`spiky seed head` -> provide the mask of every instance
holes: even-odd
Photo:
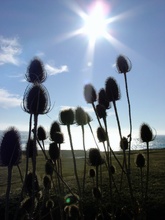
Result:
[[[137,167],[142,168],[145,166],[145,158],[143,154],[139,153],[136,158],[135,164],[136,162]]]
[[[99,150],[96,148],[91,148],[89,151],[89,164],[92,166],[98,166],[103,164],[104,162],[104,161]]]
[[[27,81],[34,84],[38,83],[39,84],[43,83],[46,79],[47,78],[47,74],[44,67],[43,63],[40,59],[36,58],[34,58],[30,63],[27,69],[27,74],[25,76]]]
[[[99,92],[98,95],[98,102],[99,104],[104,106],[106,108],[104,109],[109,109],[110,107],[110,102],[108,100],[107,93],[106,95],[105,89],[102,88]]]
[[[44,127],[40,126],[39,126],[37,130],[37,135],[39,140],[43,141],[47,139],[46,131],[45,131]]]
[[[52,142],[54,143],[50,143],[49,148],[49,154],[52,161],[55,161],[59,159],[60,155],[60,150],[57,144],[58,143]]]
[[[114,165],[110,165],[109,170],[112,175],[115,174],[116,170],[116,169]]]
[[[49,177],[50,176],[45,175],[43,179],[43,182],[44,188],[50,190],[51,188],[51,181]]]
[[[146,142],[147,143],[148,142],[149,144],[149,142],[154,140],[155,138],[153,135],[153,134],[152,130],[148,124],[144,123],[143,123],[140,128],[140,138],[142,142]]]
[[[26,156],[29,158],[33,158],[33,154],[34,152],[35,156],[39,155],[37,153],[37,148],[36,144],[33,139],[29,139],[27,142],[26,147]]]
[[[38,85],[33,85],[27,88],[27,90],[25,92],[23,100],[23,107],[24,111],[30,114],[38,115],[39,114],[45,114],[49,112],[50,108],[50,100],[48,92],[44,86],[42,85],[36,84]]]
[[[50,199],[46,201],[46,209],[47,207],[50,211],[54,206],[54,201],[51,199]]]
[[[89,177],[94,178],[96,174],[96,173],[95,169],[92,169],[92,167],[89,171]]]
[[[122,139],[120,141],[120,146],[122,150],[127,150],[128,148],[128,141],[126,137],[122,137]]]
[[[45,173],[48,175],[52,176],[53,174],[53,169],[54,171],[53,167],[53,163],[51,159],[48,159],[45,164]]]
[[[53,136],[53,139],[52,139],[55,143],[60,144],[64,143],[64,137],[62,132],[55,132]]]
[[[105,106],[99,104],[97,105],[96,106],[96,111],[98,115],[98,116],[101,120],[102,117],[103,119],[106,118],[107,114],[106,115],[106,110]]]
[[[70,108],[71,109],[66,109],[61,111],[59,115],[59,119],[61,124],[66,125],[70,125],[74,124],[75,117],[74,112],[74,110]]]
[[[132,67],[131,61],[130,61],[128,57],[121,55],[120,54],[117,58],[116,62],[116,66],[119,73],[126,73],[130,71]]]
[[[92,192],[93,195],[95,199],[101,199],[102,196],[101,191],[99,188],[95,187],[93,187]]]
[[[83,108],[79,107],[77,107],[75,111],[75,120],[78,126],[79,125],[86,125],[88,121],[87,120],[87,115]]]
[[[10,127],[9,129],[4,132],[1,140],[0,147],[0,166],[13,166],[18,165],[21,161],[21,143],[19,131],[14,127]]]
[[[120,90],[118,85],[115,79],[111,77],[110,77],[106,80],[105,87],[105,91],[109,102],[113,102],[119,100],[120,100],[121,96],[120,94]]]
[[[97,99],[96,91],[92,84],[86,84],[84,87],[84,97],[86,101],[86,102],[91,104],[95,102]]]
[[[55,121],[51,124],[50,131],[50,138],[53,142],[54,140],[54,134],[57,132],[61,132],[61,130],[59,122]]]
[[[103,142],[107,141],[107,136],[105,131],[104,128],[100,127],[98,127],[97,130],[97,137],[99,141],[99,142]]]
[[[37,191],[38,193],[40,189],[39,188],[39,184],[37,175],[35,173],[34,179],[33,177],[33,173],[31,172],[29,172],[25,180],[25,189],[29,196],[31,196],[33,193],[33,183],[34,185],[34,192],[36,195]]]
[[[75,205],[71,205],[69,208],[69,217],[71,217],[71,218],[76,220],[77,218],[78,220],[80,215],[79,208],[78,206],[74,204]]]

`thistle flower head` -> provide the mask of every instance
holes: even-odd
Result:
[[[139,153],[136,158],[135,164],[136,162],[137,167],[142,168],[145,166],[145,158],[143,154]]]
[[[96,91],[92,84],[86,84],[84,87],[84,95],[86,102],[91,104],[95,102],[97,99]]]
[[[0,145],[0,165],[3,166],[11,166],[18,165],[21,161],[21,144],[20,135],[17,129],[13,127],[12,127],[5,131],[2,137]]]
[[[97,130],[97,135],[99,142],[103,142],[107,141],[107,136],[105,131],[104,128],[100,127],[98,127]]]
[[[50,143],[49,148],[49,154],[52,161],[57,161],[55,160],[59,159],[60,155],[60,150],[57,144],[58,143],[52,142],[54,143]]]
[[[144,142],[148,143],[154,140],[155,138],[153,135],[152,129],[151,129],[149,125],[145,123],[143,123],[140,128],[140,138],[142,142]]]
[[[78,107],[77,107],[75,111],[75,120],[78,126],[79,125],[86,125],[88,121],[86,112],[82,109],[84,108]]]
[[[52,176],[53,174],[53,169],[54,171],[53,167],[53,163],[51,159],[48,159],[45,164],[45,173],[48,175]]]
[[[120,146],[122,150],[127,150],[128,148],[128,141],[126,137],[123,137],[120,141]]]
[[[36,85],[29,86],[25,92],[23,100],[23,107],[24,111],[30,114],[34,114],[36,115],[41,114],[45,114],[49,112],[50,108],[50,101],[48,92],[44,86],[42,85],[36,84]]]
[[[109,77],[106,81],[105,85],[105,89],[107,97],[109,102],[113,102],[119,100],[120,98],[121,97],[119,88],[117,83],[115,79],[111,77]]]
[[[89,151],[89,164],[92,166],[98,166],[103,164],[104,162],[104,161],[101,155],[99,150],[96,148],[91,148]]]
[[[39,126],[37,130],[37,135],[39,140],[43,141],[47,139],[46,132],[44,128],[45,127]]]
[[[106,95],[105,89],[102,88],[99,92],[98,95],[98,102],[99,104],[104,106],[106,108],[104,109],[109,109],[110,107],[110,102],[108,100],[107,93]]]
[[[61,124],[66,125],[70,125],[74,124],[75,117],[73,109],[69,108],[71,109],[66,109],[61,111],[59,115],[59,119],[61,123]]]
[[[27,81],[34,84],[39,83],[39,84],[44,82],[46,80],[47,76],[46,72],[44,68],[44,66],[42,62],[42,61],[37,58],[34,58],[30,63],[27,69],[27,74],[25,76]]]
[[[103,119],[106,118],[107,114],[106,115],[106,110],[105,106],[104,106],[100,104],[99,104],[97,105],[96,106],[96,111],[98,115],[98,116],[101,120],[102,117]]]
[[[130,71],[132,67],[131,61],[128,59],[129,58],[122,55],[119,55],[117,58],[116,62],[116,66],[119,73],[126,73]]]

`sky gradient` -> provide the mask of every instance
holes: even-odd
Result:
[[[98,125],[95,116],[92,112],[92,107],[86,103],[83,93],[83,88],[86,83],[92,83],[97,92],[104,87],[106,79],[110,76],[114,77],[118,83],[121,91],[121,100],[117,102],[118,111],[124,136],[128,135],[129,126],[128,113],[123,75],[117,73],[115,62],[118,55],[122,54],[127,56],[132,61],[132,69],[127,75],[132,112],[133,130],[133,135],[137,135],[140,125],[144,122],[149,124],[159,134],[165,134],[165,76],[164,72],[165,52],[165,28],[164,24],[165,18],[165,1],[161,0],[149,0],[139,1],[123,0],[102,1],[106,10],[106,19],[112,21],[107,24],[108,39],[100,38],[96,41],[94,48],[91,48],[88,36],[78,32],[83,27],[84,21],[81,14],[88,14],[90,7],[97,1],[83,0],[58,0],[54,1],[36,0],[22,1],[18,0],[12,1],[7,0],[1,2],[0,13],[0,72],[1,76],[0,85],[0,130],[6,129],[10,126],[14,126],[21,130],[28,130],[29,115],[22,110],[21,105],[22,99],[26,88],[28,84],[25,80],[25,75],[30,61],[36,56],[40,58],[43,62],[48,75],[45,85],[49,92],[52,106],[51,110],[48,114],[39,117],[39,125],[42,125],[48,131],[52,122],[58,119],[59,111],[66,107],[75,107],[80,106],[90,113],[93,120],[94,130]],[[108,112],[108,124],[110,130],[114,136],[117,128],[113,107]],[[74,125],[75,133],[79,129]]]

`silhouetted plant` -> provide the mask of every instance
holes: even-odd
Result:
[[[136,161],[135,162],[137,166],[140,170],[140,174],[141,186],[141,190],[142,200],[143,198],[143,169],[145,165],[145,158],[143,154],[139,153],[136,157]]]
[[[6,196],[5,215],[5,220],[8,220],[9,214],[9,199],[11,186],[12,172],[13,166],[17,166],[21,161],[21,146],[20,135],[17,129],[13,127],[12,127],[7,130],[4,133],[1,140],[0,147],[0,166],[6,166],[8,169],[7,187],[6,192]]]
[[[147,167],[146,182],[146,186],[145,197],[147,200],[148,195],[148,191],[149,177],[149,142],[153,141],[155,138],[153,134],[152,130],[148,124],[144,123],[143,123],[140,128],[140,137],[141,141],[146,143],[147,149]]]
[[[45,130],[43,126],[39,126],[37,130],[37,136],[38,140],[42,142],[43,149],[45,152],[45,146],[44,142],[47,138],[47,135]]]
[[[61,130],[59,122],[55,121],[51,124],[50,131],[50,139],[51,141],[55,141],[56,143],[55,137],[54,137],[56,133],[57,132],[61,132]]]
[[[51,160],[55,162],[55,161],[59,159],[60,155],[60,150],[57,144],[58,143],[52,142],[54,143],[50,143],[49,148],[49,153]]]
[[[106,93],[104,88],[100,89],[100,90],[98,94],[98,104],[102,105],[106,108],[104,109],[110,109],[111,106]]]
[[[47,76],[47,74],[44,68],[44,64],[43,63],[39,58],[35,57],[30,63],[27,69],[27,72],[25,76],[27,81],[31,83],[35,83],[33,84],[39,83],[39,84],[44,82],[46,80]]]

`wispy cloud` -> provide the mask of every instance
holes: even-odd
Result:
[[[0,36],[0,65],[5,65],[3,64],[9,63],[15,65],[19,65],[20,63],[20,59],[19,61],[18,55],[20,55],[22,51],[22,49],[19,43],[17,38],[5,38],[2,36]]]
[[[56,67],[52,65],[48,64],[45,65],[46,72],[47,70],[48,75],[54,75],[65,72],[68,72],[69,70],[67,65],[63,65],[59,67]]]
[[[8,91],[4,89],[0,89],[0,108],[4,108],[6,109],[20,106],[22,101],[21,97],[18,95],[9,93]]]

